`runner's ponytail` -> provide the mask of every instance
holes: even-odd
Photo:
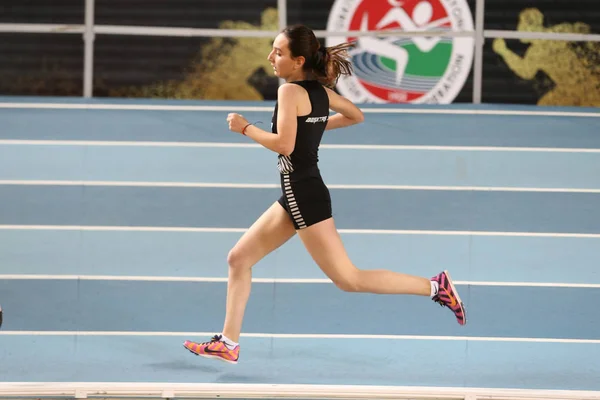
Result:
[[[352,75],[352,65],[349,59],[348,49],[353,46],[351,43],[343,43],[329,47],[322,47],[311,29],[303,25],[294,25],[286,28],[282,31],[288,39],[289,43],[289,47],[292,57],[297,58],[301,56],[306,60],[302,68],[307,72],[311,72],[319,82],[325,85],[330,86],[334,85],[338,80],[341,75]]]

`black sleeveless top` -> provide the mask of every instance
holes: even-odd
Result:
[[[278,168],[280,173],[285,174],[316,169],[318,161],[318,150],[329,116],[329,99],[326,91],[322,84],[315,80],[306,80],[300,81],[290,82],[303,87],[308,93],[311,104],[311,110],[310,114],[297,117],[297,131],[294,149],[290,156],[278,155]],[[278,104],[276,103],[272,118],[272,132],[277,134],[277,116]]]

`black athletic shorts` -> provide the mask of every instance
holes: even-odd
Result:
[[[278,201],[286,211],[290,217],[296,229],[302,229],[332,217],[332,205],[329,191],[319,173],[299,174],[295,172],[289,174],[281,174],[281,181],[282,195]]]

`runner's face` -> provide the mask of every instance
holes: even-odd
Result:
[[[268,59],[272,66],[275,75],[285,80],[287,80],[301,72],[301,66],[298,59],[294,60],[291,55],[288,45],[288,38],[283,34],[279,34],[275,39],[273,43],[273,49],[269,54]]]

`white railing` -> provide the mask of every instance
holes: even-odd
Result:
[[[154,383],[57,383],[0,383],[0,397],[18,397],[25,398],[42,397],[84,399],[89,398],[144,398],[177,399],[204,399],[209,398],[218,399],[297,399],[338,400],[342,399],[365,400],[381,399],[408,400],[418,399],[423,400],[562,400],[570,399],[585,400],[600,400],[600,392],[578,391],[556,391],[509,389],[466,388],[418,387],[407,387],[352,385],[236,384],[216,384],[212,383],[198,384]]]
[[[206,37],[274,37],[278,32],[273,31],[255,30],[197,29],[188,28],[94,25],[95,0],[85,0],[85,23],[68,25],[54,24],[26,24],[8,23],[0,24],[0,32],[29,33],[82,34],[84,42],[84,54],[83,95],[88,98],[93,96],[93,74],[94,40],[96,34],[130,35],[143,36]],[[399,31],[326,31],[320,30],[314,31],[319,38],[342,36],[350,34],[354,36],[389,36],[408,37],[423,36],[434,37],[438,36],[451,37],[470,37],[474,39],[475,47],[474,62],[473,103],[477,104],[481,103],[483,66],[483,46],[485,39],[496,38],[519,39],[531,39],[600,42],[600,34],[581,34],[486,30],[484,26],[484,18],[485,0],[476,0],[475,21],[475,29],[471,31],[438,32],[434,31],[421,32]],[[279,24],[280,29],[286,26],[287,16],[287,0],[277,0]]]

